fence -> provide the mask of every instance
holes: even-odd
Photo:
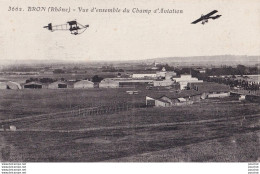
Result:
[[[75,109],[69,112],[72,114],[70,115],[77,116],[96,115],[111,114],[117,113],[119,112],[126,111],[130,110],[134,108],[141,108],[148,107],[144,104],[137,104],[123,103],[121,104],[105,106],[102,106],[86,108],[81,108]]]

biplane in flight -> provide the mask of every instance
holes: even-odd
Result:
[[[213,10],[213,11],[209,13],[206,15],[200,15],[202,16],[198,19],[192,22],[191,24],[195,24],[202,21],[202,23],[203,25],[208,22],[209,19],[213,19],[214,20],[220,17],[221,17],[221,15],[211,16],[219,11],[215,10]]]
[[[46,26],[42,27],[44,28],[48,28],[47,29],[53,32],[54,31],[59,31],[57,30],[66,31],[70,31],[72,35],[73,34],[76,35],[81,34],[90,26],[88,25],[83,25],[79,23],[75,20],[71,21],[69,21],[65,24],[57,25],[52,25],[52,23],[50,23]]]

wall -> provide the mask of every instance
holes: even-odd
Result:
[[[169,107],[172,106],[168,103],[157,100],[155,100],[155,106],[158,107]]]

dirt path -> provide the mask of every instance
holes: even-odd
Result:
[[[154,124],[136,125],[118,126],[102,127],[98,127],[88,128],[73,130],[60,130],[42,129],[19,129],[15,131],[19,132],[53,132],[62,133],[79,132],[98,131],[103,130],[107,130],[126,129],[130,129],[145,128],[149,128],[165,126],[185,125],[198,124],[209,123],[213,122],[226,121],[236,120],[243,119],[247,119],[251,118],[260,117],[260,114],[254,114],[252,115],[248,115],[232,117],[215,119],[200,120],[194,121],[179,122],[169,123],[158,123]]]

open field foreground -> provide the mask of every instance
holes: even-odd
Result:
[[[105,105],[114,104],[122,102],[133,103],[143,103],[147,91],[135,96],[126,94],[126,89],[111,89],[99,90],[93,89],[91,90],[74,90],[72,94],[71,90],[56,90],[52,94],[52,90],[36,90],[8,91],[0,95],[0,122],[11,118],[19,120],[6,122],[16,126],[17,131],[0,131],[0,161],[48,162],[98,162],[102,161],[111,162],[214,162],[238,162],[259,161],[260,153],[260,112],[258,103],[243,103],[226,99],[213,99],[187,106],[182,106],[167,108],[134,108],[114,113],[103,113],[92,115],[61,117],[40,118],[35,119],[32,117],[43,114],[66,111],[72,106],[96,106],[97,103]]]

